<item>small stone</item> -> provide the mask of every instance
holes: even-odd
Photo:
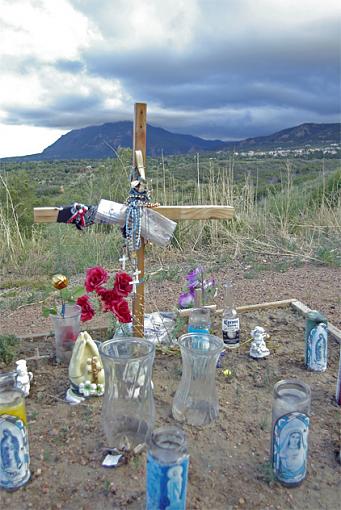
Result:
[[[245,500],[242,496],[239,500],[239,504],[242,505],[246,504],[245,503]]]
[[[41,468],[38,468],[35,473],[36,476],[41,476],[42,472]]]

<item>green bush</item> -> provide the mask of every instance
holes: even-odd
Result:
[[[10,364],[17,355],[18,343],[19,341],[17,337],[13,335],[0,335],[0,362],[2,362],[6,365]]]

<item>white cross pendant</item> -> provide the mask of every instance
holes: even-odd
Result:
[[[124,253],[120,259],[119,257],[119,262],[121,262],[121,268],[124,272],[126,267],[126,262],[128,259]]]
[[[135,295],[136,291],[136,285],[140,283],[139,280],[138,276],[141,272],[140,270],[136,269],[133,274],[134,278],[130,283],[133,286],[132,291]]]

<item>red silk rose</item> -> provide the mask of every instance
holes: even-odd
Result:
[[[104,268],[98,266],[87,269],[84,287],[88,294],[77,299],[77,304],[81,306],[82,311],[81,316],[81,321],[86,321],[92,319],[95,314],[95,310],[91,302],[92,298],[96,297],[101,306],[102,311],[107,312],[109,311],[113,313],[119,322],[128,323],[132,321],[132,317],[130,312],[128,303],[125,299],[132,290],[132,279],[130,275],[123,271],[116,273],[113,287],[108,289],[104,285],[109,279],[109,274]]]
[[[113,302],[112,306],[112,310],[113,312],[116,316],[119,322],[126,323],[130,323],[132,319],[128,304],[124,299],[119,300],[121,301]]]
[[[113,289],[106,289],[102,287],[96,289],[96,293],[100,298],[102,305],[103,312],[112,311],[113,303],[118,301],[122,298],[118,295],[115,288]]]
[[[95,311],[89,299],[89,296],[86,295],[79,297],[75,303],[81,307],[81,321],[84,322],[90,320],[94,317],[95,313]]]
[[[106,283],[109,278],[109,275],[105,269],[99,266],[91,268],[90,267],[87,271],[85,281],[85,288],[87,292],[92,292],[105,283]]]
[[[132,280],[131,276],[126,273],[126,272],[121,271],[117,273],[116,273],[114,285],[114,287],[118,295],[124,297],[128,296],[128,295],[132,290],[132,286],[131,284]]]

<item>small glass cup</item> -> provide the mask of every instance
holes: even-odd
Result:
[[[190,310],[188,325],[188,333],[197,333],[208,334],[211,325],[210,314],[210,309],[202,307],[200,308],[194,308]]]
[[[50,316],[54,326],[55,336],[55,345],[57,362],[65,364],[69,364],[71,357],[73,348],[80,331],[80,327],[81,307],[78,305],[73,305],[65,304],[64,315],[59,314]]]
[[[305,479],[307,472],[308,442],[308,438],[310,419],[309,420],[311,395],[310,387],[301,381],[297,380],[282,380],[275,384],[273,395],[271,453],[273,470],[276,477],[284,486],[297,486]]]

